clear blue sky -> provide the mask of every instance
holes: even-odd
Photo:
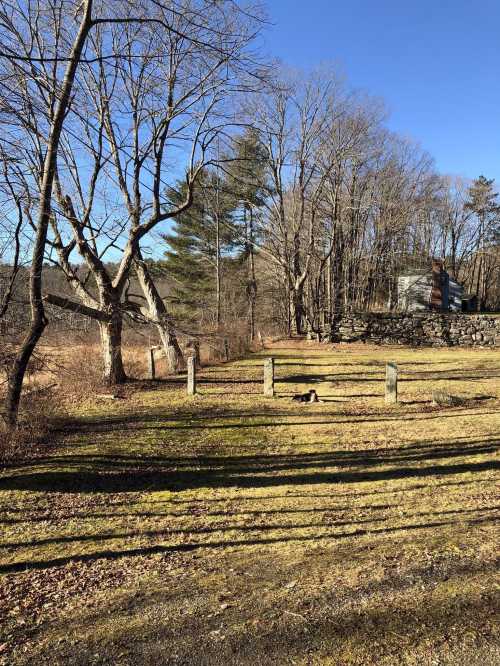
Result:
[[[440,172],[457,174],[472,178],[482,173],[500,182],[500,0],[413,0],[266,0],[272,26],[266,33],[266,50],[293,67],[306,68],[327,62],[338,63],[349,84],[384,99],[390,114],[388,124],[391,129],[418,141],[435,159]]]

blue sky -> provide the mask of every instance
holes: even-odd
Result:
[[[306,68],[322,63],[336,62],[350,85],[384,99],[390,114],[388,127],[417,141],[435,158],[437,167],[441,172],[461,175],[472,178],[482,173],[500,182],[500,0],[434,0],[266,0],[272,24],[265,37],[267,51],[293,67]]]

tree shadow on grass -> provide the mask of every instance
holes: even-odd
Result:
[[[135,429],[168,431],[173,430],[194,430],[201,429],[210,430],[276,428],[280,427],[347,424],[347,425],[407,421],[410,417],[413,420],[426,420],[456,418],[460,415],[471,417],[484,417],[492,415],[498,415],[499,411],[493,411],[472,413],[466,406],[427,412],[391,414],[376,412],[368,412],[360,417],[359,411],[323,411],[320,404],[300,405],[293,411],[276,411],[271,408],[266,411],[262,404],[259,411],[236,411],[232,412],[211,410],[204,414],[197,411],[186,411],[166,417],[162,412],[143,414],[127,414],[90,420],[82,419],[67,420],[61,426],[60,431],[81,430],[87,435],[92,433],[119,432],[127,433]],[[296,419],[298,415],[309,420],[298,421],[288,419]],[[268,421],[256,421],[257,418],[268,418]],[[235,424],[227,421],[239,420]],[[279,417],[287,420],[278,421]]]
[[[195,620],[190,616],[185,616],[175,632],[165,620],[153,626],[142,625],[141,645],[135,647],[138,663],[145,652],[154,663],[168,663],[172,654],[181,663],[227,664],[234,663],[234,655],[238,654],[238,663],[266,666],[289,663],[374,663],[374,654],[385,663],[427,663],[429,653],[442,663],[465,663],[460,640],[472,630],[476,647],[490,643],[492,655],[496,650],[494,624],[495,600],[480,596],[466,583],[473,578],[487,580],[494,577],[491,565],[481,562],[464,563],[460,561],[445,569],[453,589],[465,588],[466,592],[459,596],[450,591],[445,592],[440,599],[429,595],[429,589],[443,578],[428,566],[411,566],[400,576],[388,571],[376,585],[372,580],[359,584],[357,591],[347,595],[344,585],[315,588],[301,581],[302,595],[265,595],[259,601],[259,617],[273,617],[272,631],[263,631],[261,624],[254,625],[255,609],[242,595],[242,608],[239,603],[225,612],[227,632],[233,627],[245,626],[245,631],[233,634],[229,640],[199,642],[196,638],[220,627],[220,616],[201,612]],[[164,591],[154,590],[147,595],[140,610],[144,616],[151,616],[153,610],[165,603]],[[87,623],[97,625],[105,618],[104,609],[91,609]],[[117,651],[130,642],[129,634],[125,628],[114,638],[118,643]],[[416,590],[425,588],[424,596]]]
[[[283,494],[247,495],[238,494],[237,498],[219,497],[190,497],[186,498],[170,497],[166,499],[153,499],[149,497],[146,501],[138,500],[140,507],[144,504],[151,505],[175,505],[196,511],[197,505],[225,504],[236,499],[238,503],[247,502],[252,504],[266,503],[276,500],[312,500],[325,499],[337,501],[342,498],[354,500],[361,498],[394,495],[418,492],[430,488],[426,482],[412,485],[397,486],[386,489],[355,492],[357,491],[328,493],[320,492],[309,493],[291,492],[287,491]],[[453,487],[461,489],[465,486],[481,486],[481,484],[490,483],[490,479],[478,477],[472,480],[446,481],[433,485],[434,490]],[[42,510],[42,515],[39,519],[33,512],[29,518],[25,518],[26,508],[9,507],[8,512],[23,515],[21,519],[8,519],[0,520],[3,524],[18,523],[41,522],[47,520],[47,515]],[[106,498],[106,506],[113,509],[113,515],[121,515],[114,512],[115,507],[125,507],[130,508],[135,502],[131,503],[128,497],[125,501],[113,499],[110,503]],[[373,504],[364,506],[356,504],[357,508],[378,509],[392,508],[390,504],[381,505]],[[62,519],[78,518],[80,513],[61,514]],[[266,513],[266,510],[256,510],[257,514]],[[227,515],[227,510],[215,514]],[[351,510],[352,506],[345,506],[345,510]],[[94,516],[86,512],[82,516]],[[130,513],[133,517],[137,512]],[[240,515],[246,511],[239,511]],[[103,517],[109,516],[107,512]],[[94,517],[100,517],[97,513]]]
[[[370,529],[357,529],[345,533],[331,534],[319,534],[304,536],[256,537],[248,539],[237,539],[183,543],[172,545],[156,545],[125,549],[111,550],[101,550],[96,552],[58,557],[47,560],[37,561],[33,559],[0,565],[0,573],[11,573],[21,571],[46,569],[57,566],[63,566],[70,562],[86,562],[98,559],[118,559],[124,557],[130,557],[193,551],[201,549],[213,549],[280,544],[290,542],[303,542],[323,540],[334,541],[356,537],[384,535],[405,531],[426,530],[462,524],[464,521],[443,520],[430,522],[414,523],[408,525]],[[497,522],[497,520],[489,518],[480,518],[465,521],[470,525]],[[255,527],[254,531],[258,532],[260,527]],[[287,527],[279,526],[282,530]],[[94,541],[99,538],[94,536]]]
[[[425,445],[380,451],[341,451],[324,453],[244,456],[218,456],[172,457],[120,455],[98,455],[55,457],[31,467],[28,473],[17,473],[0,478],[0,490],[21,490],[75,493],[109,493],[196,489],[203,488],[254,488],[330,484],[345,484],[394,480],[406,478],[433,477],[496,470],[500,469],[500,462],[496,460],[466,461],[462,463],[461,458],[479,456],[495,452],[498,448],[498,442],[474,442],[455,444],[451,442],[445,446]],[[67,469],[47,469],[47,462],[52,466],[63,466]],[[446,460],[443,464],[426,464],[432,460]]]
[[[359,466],[382,465],[413,461],[464,456],[473,456],[497,451],[500,443],[496,440],[468,440],[447,441],[430,443],[426,441],[412,443],[403,447],[388,448],[344,450],[304,453],[264,453],[257,455],[208,455],[146,456],[122,453],[104,454],[70,454],[62,456],[55,456],[37,461],[37,465],[54,464],[88,464],[110,468],[130,463],[149,469],[153,465],[181,468],[192,467],[239,469],[243,468],[247,471],[277,471],[283,467],[289,469],[297,467],[325,465],[330,466]]]
[[[322,421],[314,419],[303,421],[288,420],[284,421],[276,421],[274,417],[291,418],[298,416],[293,413],[283,413],[255,414],[252,418],[266,416],[273,420],[265,421],[256,421],[250,420],[246,422],[209,424],[195,422],[187,424],[182,423],[171,426],[167,426],[163,423],[159,425],[154,421],[146,426],[147,420],[138,418],[139,428],[150,429],[168,430],[171,428],[177,430],[187,430],[204,429],[208,430],[243,429],[255,430],[259,428],[273,428],[297,426],[311,426],[318,425],[323,426],[341,424],[353,425],[358,424],[408,421],[409,415],[405,414],[395,416],[379,415],[372,415],[360,418],[344,418],[344,414],[317,412],[310,416],[323,417]],[[411,419],[427,420],[451,418],[457,418],[457,412],[452,413],[422,414],[411,414]],[[481,417],[498,414],[498,412],[483,412],[475,414],[467,413],[467,416]],[[309,405],[297,408],[303,412],[309,409]],[[123,419],[128,423],[134,423],[134,420]],[[334,420],[327,420],[332,416],[336,416]]]
[[[260,551],[245,557],[244,571],[252,574],[248,584],[240,583],[233,588],[238,595],[238,603],[228,605],[222,616],[213,603],[213,587],[199,586],[196,576],[192,583],[169,584],[167,595],[164,586],[149,586],[138,595],[134,589],[126,593],[126,604],[109,599],[70,617],[61,616],[55,624],[59,636],[72,636],[92,627],[105,627],[126,606],[128,615],[138,623],[113,623],[113,643],[107,646],[110,660],[123,652],[131,663],[233,664],[237,655],[240,664],[272,665],[313,659],[317,663],[337,658],[349,646],[350,662],[359,664],[371,662],[375,646],[377,657],[388,659],[387,663],[398,663],[408,656],[410,661],[424,663],[430,653],[443,662],[441,648],[446,648],[446,663],[464,663],[463,654],[457,653],[461,639],[471,628],[483,644],[490,641],[494,651],[496,643],[493,630],[495,614],[495,599],[479,593],[469,582],[475,579],[488,581],[494,578],[495,563],[454,559],[437,569],[433,562],[405,567],[402,571],[385,570],[381,579],[375,580],[373,576],[359,582],[353,591],[348,584],[314,586],[314,582],[325,561],[312,559],[302,563],[296,593],[276,594],[289,580],[290,572],[277,566]],[[95,643],[81,641],[73,647],[63,643],[64,663],[87,664],[94,660]],[[172,609],[182,605],[199,608],[197,613],[177,613],[171,618]],[[200,636],[217,636],[223,620],[226,640],[199,640]],[[451,587],[437,597],[430,591],[443,580]],[[222,561],[226,571],[234,565],[234,554],[229,551]],[[263,631],[263,624],[254,618],[273,618],[272,630]],[[269,579],[255,574],[269,563]],[[253,595],[265,586],[265,594],[258,594],[257,606]],[[59,664],[59,646],[54,643],[54,653]]]
[[[353,376],[358,373],[348,373],[344,374],[335,373],[331,373],[323,375],[313,374],[299,374],[283,376],[276,376],[274,381],[278,384],[287,384],[287,383],[308,385],[322,383],[330,383],[335,386],[352,383],[357,384],[379,383],[380,384],[384,381],[385,375],[381,373],[374,373],[366,372],[358,374],[363,376]],[[399,383],[431,382],[433,383],[445,381],[448,382],[464,382],[489,379],[500,377],[500,375],[495,374],[465,375],[452,375],[448,374],[444,375],[438,375],[431,373],[426,373],[425,375],[411,376],[400,375],[399,379]],[[369,378],[365,375],[374,375]],[[239,383],[239,379],[234,383]]]
[[[334,513],[333,509],[329,511],[324,509],[308,510],[314,513],[320,512],[327,517],[322,522],[286,523],[230,524],[226,523],[199,527],[189,526],[180,528],[170,527],[163,529],[142,529],[139,533],[135,530],[126,532],[110,532],[48,537],[29,541],[5,542],[0,545],[0,549],[23,548],[28,548],[54,544],[89,542],[96,543],[137,538],[149,538],[168,537],[182,535],[206,535],[233,532],[243,533],[247,532],[264,534],[268,532],[279,531],[309,530],[313,529],[328,530],[334,528],[370,524],[386,523],[391,520],[401,520],[401,516],[389,516],[385,515],[351,520],[335,520],[328,518],[328,514]],[[485,514],[498,511],[500,506],[495,506],[486,508],[458,509],[405,513],[403,520],[454,515],[458,517],[474,514]],[[150,518],[159,515],[152,513],[136,514],[136,516]],[[281,517],[282,511],[267,512],[274,517]],[[474,520],[489,520],[487,516],[478,515]],[[235,517],[241,517],[244,513],[235,513]],[[215,515],[211,513],[202,515],[206,517]],[[124,514],[131,518],[134,514]],[[491,521],[496,520],[493,515]],[[226,516],[231,514],[221,513]],[[321,532],[319,537],[325,533]]]

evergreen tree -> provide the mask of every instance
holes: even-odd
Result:
[[[248,305],[249,336],[252,341],[255,336],[255,309],[257,294],[257,284],[255,272],[255,247],[259,239],[258,222],[259,211],[265,203],[266,189],[266,173],[264,149],[261,143],[258,131],[250,127],[246,132],[235,140],[235,146],[233,156],[227,174],[227,187],[236,201],[235,220],[242,229],[243,237],[241,260],[246,263],[246,290]]]
[[[484,307],[487,291],[485,263],[485,245],[494,241],[497,233],[500,216],[500,206],[498,202],[498,193],[494,192],[493,187],[494,180],[481,175],[478,179],[474,180],[468,192],[468,199],[464,205],[464,209],[472,212],[477,216],[478,224],[475,259],[476,289],[479,311]]]
[[[493,191],[494,180],[485,178],[482,174],[478,179],[474,180],[468,191],[468,199],[464,205],[465,209],[471,211],[476,214],[480,222],[485,225],[485,232],[488,232],[487,225],[491,223],[498,224],[500,213],[500,206],[498,200],[498,193]]]
[[[231,214],[233,204],[224,191],[220,178],[215,172],[206,170],[200,177],[195,191],[192,206],[176,218],[171,233],[163,237],[169,247],[165,253],[164,267],[174,282],[173,289],[175,311],[177,316],[189,321],[201,312],[206,313],[208,307],[213,313],[216,323],[220,324],[221,310],[222,259],[225,254],[231,251],[235,244],[234,231]],[[186,192],[185,183],[179,183],[178,189],[170,191],[170,198],[175,203],[184,199]]]

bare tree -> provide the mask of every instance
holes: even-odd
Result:
[[[269,182],[267,196],[268,217],[263,230],[267,249],[283,270],[283,277],[288,285],[293,322],[297,333],[302,332],[306,316],[304,289],[317,243],[317,233],[320,223],[319,210],[330,166],[322,170],[320,166],[320,154],[330,115],[334,113],[336,81],[330,77],[318,75],[309,80],[292,82],[287,84],[278,83],[274,89],[264,94],[254,108],[266,158]]]
[[[0,221],[0,265],[2,269],[0,277],[0,321],[5,317],[13,298],[16,280],[25,258],[24,253],[24,237],[27,225],[25,209],[29,204],[29,192],[26,191],[24,178],[17,162],[5,146],[0,146],[0,164],[2,171],[0,178],[0,186],[2,215]]]
[[[244,23],[232,3],[207,3],[203,14],[188,5],[181,11],[155,5],[151,23],[114,26],[110,36],[101,29],[94,32],[91,41],[94,63],[82,67],[81,90],[85,97],[70,127],[66,128],[61,153],[65,182],[58,174],[56,192],[59,208],[53,218],[54,236],[59,265],[65,272],[88,316],[94,316],[99,323],[103,348],[105,380],[109,383],[122,382],[125,378],[121,354],[121,331],[124,312],[139,313],[158,327],[172,368],[177,367],[182,359],[170,317],[142,258],[141,245],[148,233],[162,223],[174,218],[191,206],[196,179],[205,166],[216,159],[212,147],[216,138],[228,129],[229,98],[237,91],[249,88],[248,77],[251,67],[246,51],[254,36],[253,28]],[[75,249],[86,263],[94,290],[87,288],[71,268],[69,260]],[[146,309],[126,294],[132,268],[136,270],[147,304]],[[174,204],[168,195],[173,177],[178,177],[180,163],[185,172],[185,192],[181,202]],[[119,258],[116,273],[111,275],[104,264],[107,251]],[[79,305],[49,293],[48,302],[72,309]],[[119,57],[119,64],[106,62],[104,55],[111,45]],[[76,151],[75,136],[85,137]],[[71,236],[66,242],[62,238],[69,229]]]
[[[42,297],[42,269],[51,209],[51,200],[61,134],[70,103],[76,71],[84,50],[86,40],[93,25],[92,12],[92,0],[84,0],[76,13],[74,26],[68,27],[62,17],[60,2],[49,2],[45,7],[41,1],[26,6],[4,3],[0,16],[0,36],[2,47],[2,93],[2,110],[10,122],[10,130],[14,140],[22,141],[26,135],[35,135],[34,140],[44,151],[37,156],[40,162],[36,180],[38,207],[30,276],[31,324],[14,364],[9,380],[6,415],[7,423],[12,427],[16,422],[23,380],[29,361],[47,323]],[[60,53],[65,49],[64,66],[60,65],[56,52]],[[46,45],[43,34],[48,35],[52,45]]]
[[[305,320],[309,330],[319,332],[327,310],[329,318],[346,308],[368,308],[381,303],[395,305],[397,274],[413,256],[432,255],[435,238],[428,232],[434,230],[441,183],[432,170],[432,161],[419,147],[388,132],[383,125],[385,113],[379,102],[346,92],[331,74],[321,74],[287,85],[278,85],[270,92],[266,92],[252,110],[256,117],[262,143],[265,149],[269,185],[261,231],[264,240],[260,250],[281,269],[280,293],[286,294],[290,306],[289,331],[302,332]]]
[[[1,114],[12,146],[23,158],[31,205],[38,205],[38,212],[28,211],[34,234],[30,283],[31,324],[11,373],[7,403],[7,422],[15,425],[25,369],[47,322],[42,285],[43,262],[49,238],[53,253],[78,297],[80,305],[100,323],[107,381],[121,381],[125,377],[120,349],[122,300],[130,272],[140,251],[140,244],[151,229],[177,213],[164,197],[164,177],[167,164],[184,161],[189,194],[182,206],[189,206],[193,184],[223,119],[216,115],[238,78],[240,90],[249,74],[251,57],[243,54],[256,33],[259,20],[229,0],[218,3],[208,1],[131,3],[125,0],[112,4],[87,0],[81,3],[58,0],[37,0],[29,4],[4,2],[0,15]],[[104,265],[105,250],[121,253],[117,275],[109,276]],[[69,262],[75,250],[86,263],[90,278],[82,280]],[[118,209],[117,192],[125,203],[126,217]],[[153,292],[148,290],[149,316],[154,318],[151,307]],[[65,300],[64,306],[73,309],[78,305]],[[154,322],[164,327],[163,317]]]

